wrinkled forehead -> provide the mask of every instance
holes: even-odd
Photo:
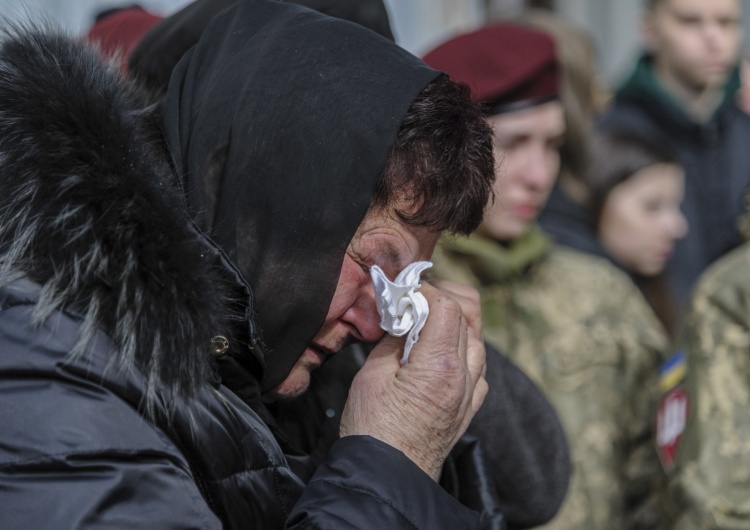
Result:
[[[399,272],[414,261],[426,260],[430,258],[440,235],[440,231],[436,229],[412,225],[400,218],[396,212],[399,207],[399,202],[386,207],[371,210],[364,218],[358,227],[349,247],[356,254],[371,262],[367,265],[377,264],[386,272]]]

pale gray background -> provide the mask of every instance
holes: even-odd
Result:
[[[455,33],[482,24],[489,5],[495,11],[504,11],[511,14],[521,8],[524,0],[384,0],[388,7],[392,26],[398,42],[403,46],[418,55],[427,51],[440,42]],[[638,23],[641,12],[641,0],[556,0],[557,11],[570,21],[589,32],[596,44],[602,78],[611,83],[616,83],[629,70],[639,47]],[[0,13],[12,17],[44,14],[51,17],[73,32],[83,31],[91,22],[95,14],[100,10],[135,1],[129,0],[0,0]],[[161,14],[169,14],[191,0],[139,0],[141,6]],[[744,21],[746,32],[750,30],[750,0],[742,0],[746,15]]]

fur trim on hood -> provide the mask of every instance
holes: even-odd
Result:
[[[34,314],[38,322],[57,309],[75,312],[83,319],[78,344],[71,356],[85,355],[97,330],[104,329],[119,347],[112,362],[124,368],[135,366],[147,377],[146,405],[151,413],[158,398],[174,406],[174,398],[190,396],[206,384],[210,376],[211,339],[218,335],[233,336],[231,329],[249,320],[248,287],[224,257],[191,223],[162,146],[152,136],[148,112],[143,111],[136,90],[121,78],[115,65],[103,63],[98,53],[86,45],[48,29],[5,25],[0,46],[0,285],[6,285],[23,275],[43,286]]]

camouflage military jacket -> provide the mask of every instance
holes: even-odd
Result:
[[[605,260],[571,250],[553,247],[537,228],[508,246],[480,237],[443,239],[433,258],[435,276],[472,284],[481,291],[485,339],[510,356],[541,388],[556,409],[569,440],[574,468],[570,491],[558,515],[544,529],[578,529],[660,528],[660,522],[654,502],[654,482],[661,473],[651,437],[651,414],[658,396],[656,385],[657,371],[667,346],[665,335],[648,305],[630,279]]]
[[[750,244],[747,243],[721,259],[705,272],[696,288],[681,339],[687,366],[685,388],[688,398],[686,427],[677,448],[675,466],[670,478],[669,494],[674,517],[673,529],[750,529]]]

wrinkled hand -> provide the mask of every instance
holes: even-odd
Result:
[[[402,366],[400,362],[404,339],[385,336],[373,350],[352,383],[340,427],[341,436],[354,435],[370,435],[400,450],[433,478],[438,480],[441,467],[449,452],[464,432],[486,396],[488,386],[483,376],[485,364],[485,348],[475,329],[470,329],[457,296],[423,282],[420,291],[429,302],[430,314],[407,364]],[[481,317],[478,321],[481,330]]]
[[[468,324],[471,335],[480,340],[483,336],[480,293],[476,289],[468,285],[452,281],[431,279],[428,283],[444,292],[456,300],[461,306],[462,313]]]

